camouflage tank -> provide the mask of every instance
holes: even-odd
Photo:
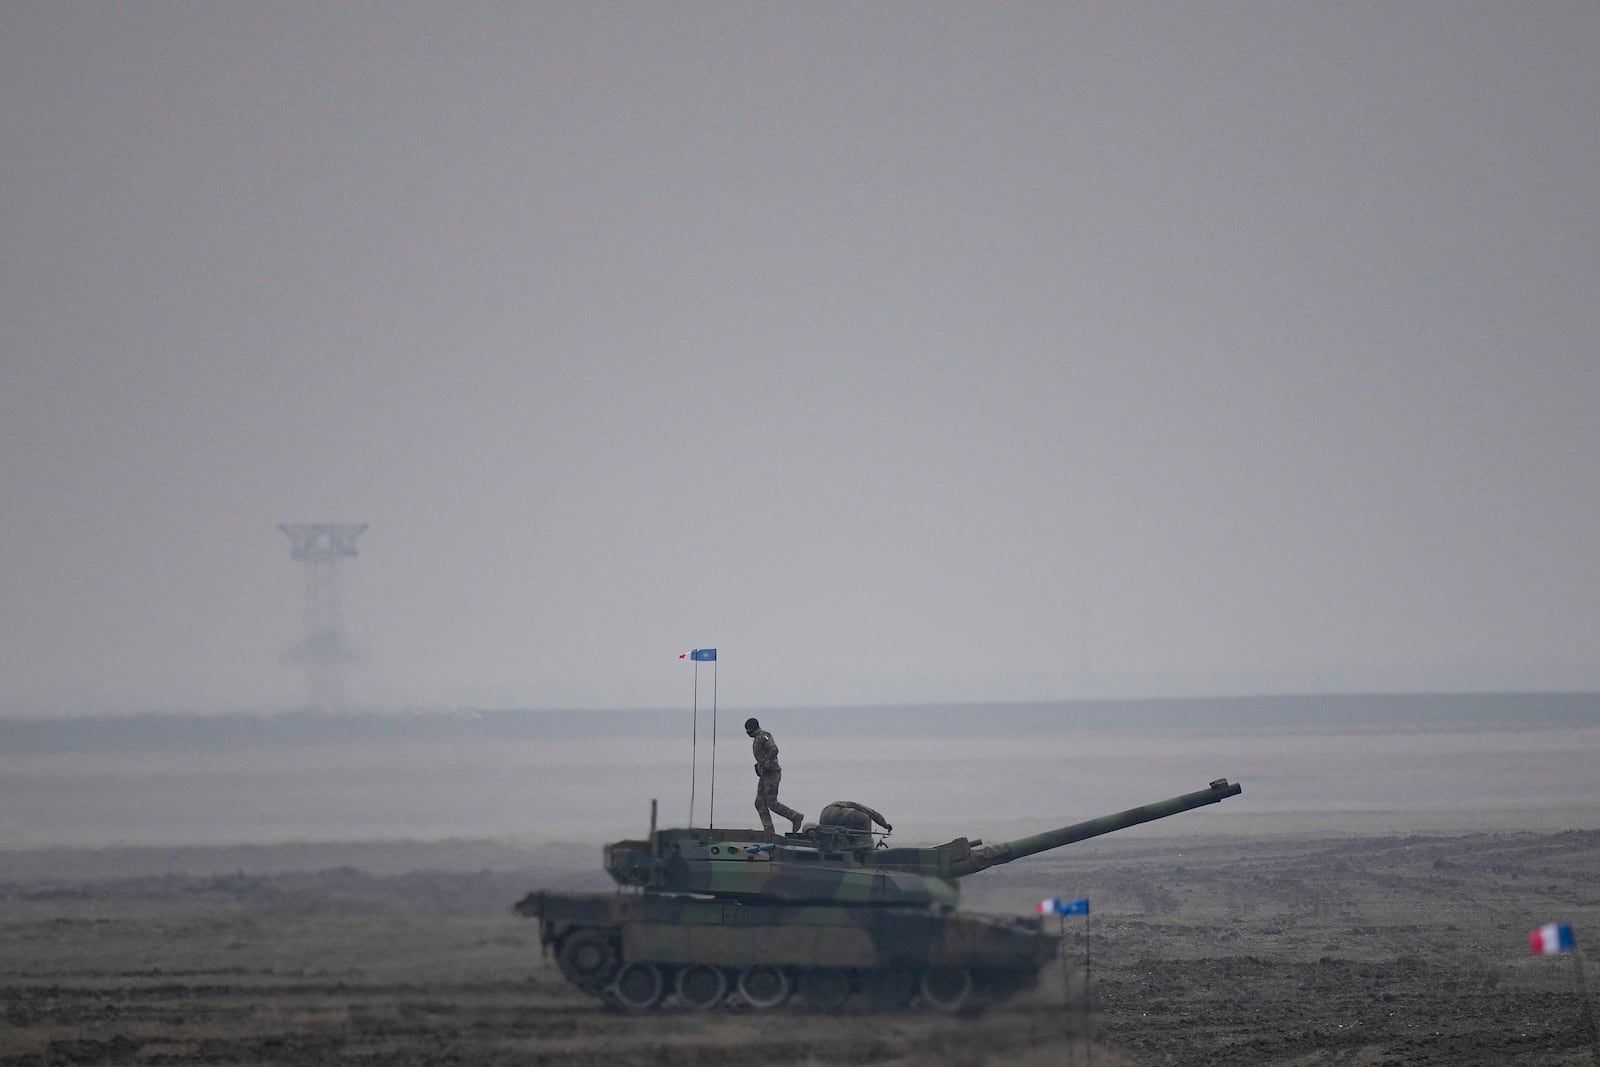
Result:
[[[514,907],[519,914],[540,920],[541,947],[554,952],[563,977],[583,992],[629,1010],[649,1010],[672,999],[683,1008],[703,1011],[724,1002],[733,992],[752,1009],[773,1009],[797,993],[811,1009],[829,1011],[852,1006],[895,1011],[915,1003],[943,1012],[965,1011],[1031,986],[1059,950],[1059,936],[1045,928],[1042,918],[974,915],[955,911],[961,877],[1054,848],[1208,805],[1241,793],[1241,786],[1219,778],[1204,790],[1000,844],[958,838],[933,848],[888,847],[856,832],[816,825],[769,843],[763,831],[703,828],[652,829],[647,839],[619,841],[605,846],[605,869],[624,891],[612,893],[532,891]]]

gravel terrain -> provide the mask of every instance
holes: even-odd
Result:
[[[1372,836],[1298,835],[1227,839],[1108,837],[968,879],[965,909],[1017,914],[1045,895],[1089,896],[1092,919],[1068,919],[1065,957],[1037,989],[968,1019],[925,1014],[821,1016],[786,1007],[761,1014],[734,1005],[703,1015],[668,1010],[642,1017],[605,1010],[567,988],[511,905],[530,887],[605,889],[596,847],[529,848],[463,841],[187,849],[16,850],[0,852],[0,1067],[75,1064],[644,1064],[1223,1065],[1592,1065],[1572,958],[1531,958],[1527,930],[1551,919],[1571,921],[1581,940],[1600,925],[1600,830]]]

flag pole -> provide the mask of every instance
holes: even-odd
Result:
[[[716,769],[717,715],[717,661],[713,660],[713,728],[711,770],[711,781],[708,826],[714,830],[715,773]]]
[[[1076,1037],[1070,1019],[1072,999],[1070,989],[1070,980],[1065,949],[1065,916],[1057,909],[1058,931],[1061,939],[1058,948],[1063,980],[1064,1006],[1064,1017],[1066,1021],[1068,1057],[1069,1065],[1076,1062]]]
[[[692,728],[691,796],[688,826],[692,827],[694,823],[695,794],[697,767],[697,730],[698,708],[698,660],[694,664],[694,690]]]
[[[1086,1046],[1086,1063],[1092,1066],[1092,1024],[1093,1020],[1091,1000],[1092,994],[1091,964],[1092,948],[1092,940],[1090,930],[1090,914],[1087,909],[1084,914],[1085,960],[1084,1022]]]
[[[1582,1013],[1591,1041],[1591,1052],[1595,1067],[1600,1067],[1600,1029],[1597,1024],[1588,990],[1581,948],[1574,939],[1573,950],[1575,974]]]

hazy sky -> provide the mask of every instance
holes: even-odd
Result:
[[[350,677],[357,703],[672,707],[690,700],[687,647],[717,645],[723,706],[1321,689],[1600,686],[1600,4],[909,5],[102,3],[17,2],[0,22],[0,713],[286,707],[301,701],[305,680],[280,654],[302,635],[303,579],[277,523],[351,519],[372,524],[344,572],[346,618],[366,661]]]

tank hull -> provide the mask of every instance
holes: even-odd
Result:
[[[642,894],[533,892],[516,906],[519,913],[541,920],[541,945],[554,950],[565,977],[582,991],[628,1008],[651,1008],[670,1003],[701,1009],[720,982],[727,1000],[766,1008],[791,999],[825,1011],[854,1004],[867,1009],[896,1009],[915,1002],[939,1010],[966,1010],[1033,985],[1043,967],[1057,956],[1060,938],[1036,918],[995,917],[924,909],[833,904],[790,905]],[[658,978],[637,978],[646,964]]]

